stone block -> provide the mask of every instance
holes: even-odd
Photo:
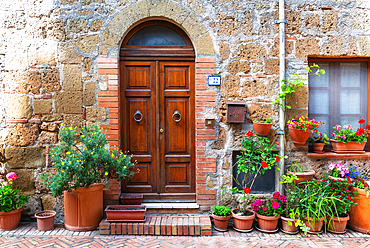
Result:
[[[185,29],[191,38],[193,39],[199,36],[199,35],[207,33],[208,34],[202,23],[198,21],[197,17],[195,15],[191,14],[185,19],[185,20],[183,24],[182,24]]]
[[[260,35],[270,35],[274,33],[273,26],[273,21],[271,13],[264,13],[260,14],[260,23],[258,33]]]
[[[265,62],[265,73],[268,75],[279,74],[279,59],[266,59]]]
[[[58,124],[51,122],[43,122],[40,127],[41,130],[46,131],[56,132],[60,129],[59,128]]]
[[[208,175],[207,174],[206,183],[206,184],[208,188],[212,188],[215,187],[215,186],[212,181],[210,176]]]
[[[106,48],[109,49],[113,48],[117,46],[120,40],[120,37],[112,32],[108,29],[104,31],[101,37],[101,41],[102,45]]]
[[[285,13],[285,19],[288,20],[288,24],[286,24],[286,33],[289,34],[300,34],[302,31],[300,29],[302,25],[301,11],[296,11],[286,10]],[[279,19],[275,17],[279,15],[278,14],[276,11],[274,14],[275,19],[277,20]],[[276,28],[277,27],[278,29],[278,25],[273,26]],[[279,31],[275,32],[278,33],[278,32]]]
[[[219,133],[217,141],[215,141],[212,145],[212,149],[214,149],[219,150],[224,149],[226,141],[226,133],[224,128],[220,126],[219,129]]]
[[[338,15],[336,11],[334,10],[326,10],[328,11],[324,11],[323,20],[323,24],[321,27],[321,31],[324,33],[326,33],[330,31],[334,31],[337,30]]]
[[[58,91],[61,89],[60,82],[59,73],[59,69],[55,68],[56,69],[45,69],[42,74],[42,86],[43,90],[48,91]]]
[[[80,64],[82,60],[80,55],[77,54],[76,49],[75,47],[69,47],[65,48],[61,48],[61,49],[59,52],[59,62],[65,64]]]
[[[64,120],[63,122],[65,126],[81,127],[83,121],[82,116],[82,115],[65,114],[64,116]]]
[[[345,49],[345,43],[343,38],[341,37],[334,37],[332,38],[331,38],[324,44],[320,46],[320,53],[327,56],[337,56],[344,55],[346,54]]]
[[[75,4],[75,5],[78,3],[75,3],[79,1],[77,0],[61,0],[60,3],[62,5],[71,4]]]
[[[32,191],[29,191],[25,192],[21,192],[22,194],[29,195],[28,203],[24,204],[24,210],[23,208],[21,220],[27,222],[31,222],[35,221],[35,219],[34,214],[37,212],[42,210],[41,201],[37,195],[33,195]]]
[[[225,59],[229,58],[230,53],[230,49],[228,45],[225,43],[221,42],[219,45],[220,53],[222,60],[227,60]]]
[[[239,96],[240,86],[240,80],[239,76],[231,75],[227,75],[222,79],[221,88],[222,95],[229,97],[237,97]]]
[[[176,3],[172,1],[169,1],[167,5],[165,16],[166,17],[175,21],[180,24],[182,24],[190,13],[188,10]]]
[[[101,20],[97,20],[95,21],[94,21],[91,25],[89,29],[91,30],[89,31],[95,32],[100,31],[104,23],[105,22]]]
[[[63,119],[63,115],[59,114],[54,114],[52,115],[43,115],[43,121],[50,122],[58,121],[62,121]]]
[[[166,12],[167,2],[167,0],[147,0],[148,8],[149,12],[149,16],[164,16]]]
[[[96,100],[96,96],[95,94],[96,90],[96,86],[95,82],[86,82],[84,85],[83,98],[83,102],[84,106],[91,106],[95,104]]]
[[[75,18],[68,18],[66,22],[66,32],[77,33],[82,32],[86,33],[88,30],[88,21],[87,19]]]
[[[270,104],[263,103],[259,103],[251,102],[253,103],[248,103],[247,111],[249,115],[248,119],[248,123],[252,123],[254,121],[252,120],[261,119],[259,118],[265,119],[268,117],[272,118],[271,117],[275,114],[274,113],[273,105],[269,103]]]
[[[44,210],[53,210],[54,205],[55,207],[56,202],[55,197],[50,194],[45,194],[41,196],[42,208]]]
[[[279,57],[279,42],[280,41],[276,40],[271,48],[269,52],[269,55],[273,57]],[[293,48],[293,42],[291,41],[285,41],[285,51],[286,55],[292,54]]]
[[[247,44],[243,45],[240,45],[238,49],[239,50],[235,52],[233,56],[238,59],[248,60],[255,59],[261,59],[266,57],[267,53],[266,54],[266,50],[263,46],[254,44]]]
[[[240,33],[241,24],[237,19],[235,16],[226,16],[223,14],[218,14],[217,17],[219,21],[218,26],[218,33],[220,34],[224,34],[228,36]]]
[[[32,115],[32,109],[30,105],[30,100],[29,96],[20,96],[7,94],[5,97],[5,101],[6,101],[5,105],[5,109],[7,116],[7,118],[14,119],[30,119]]]
[[[93,123],[99,120],[105,120],[106,118],[106,110],[104,109],[99,109],[91,107],[87,107],[86,110],[86,120],[89,122],[93,122]]]
[[[78,114],[82,113],[82,91],[68,91],[64,92],[56,92],[54,96],[55,98],[55,105],[56,113],[74,114]]]
[[[305,28],[308,29],[319,28],[320,20],[320,19],[319,15],[315,14],[317,15],[311,15],[305,18]]]
[[[242,20],[241,25],[242,29],[242,33],[246,35],[252,35],[254,33],[253,30],[253,23],[256,18],[255,14],[254,13],[250,11],[246,11],[245,14],[245,18]]]
[[[40,147],[17,147],[9,146],[5,148],[5,158],[7,163],[7,167],[11,169],[34,169],[39,168],[45,166],[45,159],[44,148]]]
[[[97,49],[98,35],[93,35],[95,36],[85,36],[81,38],[81,39],[76,42],[77,48],[79,48],[82,52],[87,53],[94,51]]]
[[[140,1],[133,4],[131,5],[125,9],[123,11],[130,20],[129,24],[130,23],[134,23],[147,17],[149,17],[149,12],[147,4],[147,1]]]
[[[193,40],[193,42],[197,55],[197,56],[202,55],[214,55],[215,51],[214,52],[213,42],[208,32],[204,33],[205,34],[200,35]]]
[[[35,190],[35,186],[34,173],[33,169],[14,169],[16,170],[12,170],[17,174],[17,178],[13,183],[13,187],[21,190],[22,192],[22,194],[30,195],[34,194]]]
[[[291,94],[291,96],[289,100],[288,98],[287,104],[291,106],[293,108],[307,108],[308,106],[308,86],[305,86],[301,87],[295,88],[295,92]]]
[[[54,144],[58,142],[58,133],[56,132],[41,131],[38,141],[43,144]]]
[[[63,85],[63,90],[68,91],[81,91],[82,89],[82,69],[80,65],[65,65],[64,68],[63,72],[64,76]]]
[[[319,55],[320,53],[318,43],[316,39],[312,38],[303,38],[305,39],[301,39],[296,42],[296,58],[301,59],[308,59],[306,58],[310,55]]]
[[[34,100],[33,106],[34,114],[50,114],[52,110],[52,101],[46,100]]]
[[[27,125],[29,124],[17,124],[15,125],[10,125],[8,134],[6,138],[6,142],[8,145],[15,146],[25,146],[32,145],[33,143],[38,137],[39,132],[37,124]]]
[[[370,37],[368,36],[361,36],[359,37],[358,38],[359,45],[360,49],[360,52],[361,56],[370,56]]]
[[[46,64],[51,64],[55,65],[55,49],[57,46],[57,42],[48,40],[49,41],[45,41],[42,43],[31,43],[30,48],[29,46],[27,54],[28,58],[28,62],[29,66],[32,66]]]
[[[245,82],[242,88],[242,91],[241,96],[244,98],[257,97],[261,97],[265,96],[266,88],[262,81],[257,79],[253,80],[249,80]]]

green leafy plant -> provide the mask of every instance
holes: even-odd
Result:
[[[77,189],[81,187],[88,187],[94,183],[98,182],[105,176],[115,176],[119,180],[130,179],[133,175],[134,164],[131,160],[131,157],[117,150],[109,151],[108,143],[104,134],[97,125],[85,125],[80,128],[80,133],[78,133],[77,128],[69,127],[62,127],[59,132],[61,139],[60,144],[53,148],[50,153],[53,164],[56,170],[56,174],[45,173],[41,176],[43,182],[51,191],[53,195],[57,196],[62,194],[65,190],[69,191]]]
[[[13,189],[12,185],[14,181],[17,177],[16,173],[12,172],[11,172],[6,175],[6,179],[0,179],[0,212],[7,212],[15,210],[22,208],[23,205],[28,202],[28,196],[22,195],[18,193],[22,191],[18,189]]]
[[[290,209],[289,215],[288,215],[290,219],[291,219],[295,220],[294,225],[296,226],[294,227],[300,227],[298,228],[302,230],[306,236],[309,230],[309,226],[308,228],[305,223],[300,219],[300,214],[298,210],[299,209]],[[289,219],[287,224],[292,226],[293,224]]]
[[[283,108],[284,112],[287,109],[291,109],[291,106],[290,106],[286,104],[289,99],[290,99],[291,95],[291,94],[295,92],[296,88],[300,87],[304,87],[306,79],[294,72],[293,76],[297,78],[296,79],[288,80],[283,80],[283,84],[281,84],[281,91],[277,97],[273,102],[273,104],[275,104]],[[313,66],[307,66],[306,68],[308,73],[310,74],[314,73],[316,75],[320,77],[323,74],[325,74],[325,70],[318,68],[320,67],[316,64],[311,65]],[[315,70],[315,72],[312,71]]]
[[[260,118],[253,121],[253,122],[258,123],[262,123],[269,124],[273,122],[271,120],[270,117],[267,117],[264,121],[262,116],[261,118],[260,116]]]
[[[222,217],[230,216],[231,214],[231,209],[229,207],[223,206],[212,206],[213,214],[217,216],[224,216]]]
[[[312,133],[306,142],[310,144],[315,143],[323,143],[330,144],[329,139],[326,134],[321,132],[317,130]]]

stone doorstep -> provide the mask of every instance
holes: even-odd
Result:
[[[195,203],[143,203],[141,204],[147,206],[147,214],[165,214],[163,215],[173,214],[177,215],[182,214],[198,214],[199,210],[199,205]]]
[[[173,236],[180,236],[184,235],[189,236],[212,236],[212,227],[210,217],[205,215],[200,216],[146,216],[145,222],[141,223],[108,223],[105,218],[100,222],[99,227],[99,234],[104,235],[150,235]]]

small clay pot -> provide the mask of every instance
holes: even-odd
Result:
[[[282,231],[289,234],[296,234],[298,231],[298,227],[295,226],[295,224],[298,219],[292,219],[281,216],[282,226]],[[291,225],[289,225],[289,222],[291,222]]]
[[[312,143],[314,152],[317,153],[322,153],[325,151],[323,151],[325,144],[326,143]]]
[[[315,174],[315,171],[313,170],[309,170],[311,171],[303,172],[294,172],[288,171],[288,174],[293,175],[295,173],[298,178],[298,180],[294,180],[294,184],[295,184],[300,187],[303,187],[305,182],[307,182],[311,180]]]
[[[270,130],[272,125],[272,123],[261,123],[253,122],[253,125],[255,133],[260,136],[266,136]]]
[[[231,215],[225,217],[221,216],[217,216],[213,214],[212,215],[214,222],[215,230],[225,232],[223,231],[228,231],[228,226],[230,218],[231,220]]]
[[[253,225],[253,221],[255,217],[255,214],[253,210],[247,209],[245,209],[253,214],[246,216],[239,215],[234,213],[234,211],[237,212],[241,209],[239,209],[237,208],[232,211],[232,215],[234,224],[234,228],[238,230],[238,231],[245,232],[249,231],[252,227]]]
[[[345,233],[346,228],[348,220],[350,219],[349,215],[348,215],[344,217],[331,217],[328,221],[328,231],[334,233],[339,233],[337,234]]]
[[[277,229],[278,221],[280,219],[280,215],[276,216],[267,216],[261,215],[257,213],[256,214],[258,222],[258,227],[261,229],[268,231],[273,231]]]
[[[309,218],[305,217],[303,220],[307,227],[309,227],[309,233],[317,233],[321,231],[323,225],[324,219],[325,218],[320,218],[320,220],[319,220],[315,218]]]
[[[44,211],[40,211],[34,214],[36,215],[34,215],[37,219],[37,224],[38,230],[43,231],[49,231],[53,229],[54,227],[54,221],[56,213],[55,211],[50,210],[46,210]]]

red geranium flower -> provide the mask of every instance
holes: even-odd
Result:
[[[370,124],[368,124],[367,126],[366,124],[366,129],[370,130]]]
[[[368,183],[365,182],[364,185],[366,187],[370,186],[368,184]]]
[[[365,121],[366,120],[362,119],[361,120],[360,119],[358,123],[363,124],[361,123],[365,123]]]
[[[264,169],[265,168],[267,167],[267,163],[266,162],[262,162],[261,165]]]
[[[245,187],[247,188],[244,188],[244,192],[247,194],[250,193],[251,189],[249,187]]]
[[[276,156],[275,158],[275,162],[278,162],[280,160],[279,156]]]
[[[276,145],[279,145],[279,142],[275,142]],[[369,127],[368,129],[370,129]],[[369,126],[370,126],[370,125],[369,124]]]
[[[249,131],[246,135],[249,137],[253,136],[253,133]]]

